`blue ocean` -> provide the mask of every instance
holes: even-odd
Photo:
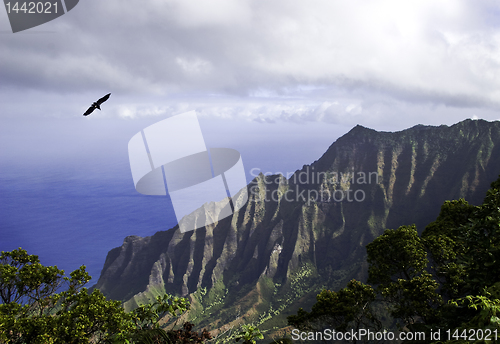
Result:
[[[129,235],[149,236],[160,230],[167,230],[177,223],[169,197],[147,196],[136,193],[128,170],[124,169],[122,174],[113,172],[113,178],[105,178],[94,175],[82,177],[71,172],[58,169],[41,173],[3,172],[0,178],[0,210],[2,214],[0,222],[0,250],[11,250],[21,246],[31,254],[35,254],[39,256],[43,264],[56,265],[68,273],[84,264],[93,278],[91,284],[96,283],[109,250],[122,244],[124,238]]]
[[[121,164],[113,164],[112,168],[103,164],[89,168],[77,168],[66,166],[51,166],[37,165],[26,168],[3,166],[0,176],[0,250],[8,251],[21,247],[30,253],[38,255],[43,264],[57,266],[68,274],[82,265],[86,266],[87,270],[93,278],[90,284],[95,284],[99,277],[108,251],[121,245],[125,237],[130,235],[149,236],[159,231],[168,230],[176,225],[177,221],[170,198],[166,196],[148,196],[140,194],[135,190],[129,167],[126,162]],[[277,165],[286,165],[273,160],[264,167],[254,168],[252,173],[281,171]],[[254,178],[247,168],[247,180]]]
[[[135,190],[128,160],[127,143],[131,136],[146,125],[138,123],[94,121],[80,123],[76,121],[62,124],[52,122],[48,125],[23,127],[17,124],[2,129],[0,159],[0,250],[8,251],[21,247],[31,254],[38,255],[43,265],[57,265],[68,274],[84,264],[93,278],[89,285],[97,283],[108,252],[113,248],[121,246],[125,237],[130,235],[149,236],[159,231],[168,230],[178,224],[169,196],[144,196]],[[259,125],[245,125],[246,135],[219,135],[223,128],[216,123],[205,137],[208,147],[231,147],[241,152],[248,182],[260,172],[267,174],[280,172],[284,174],[295,171],[319,158],[338,135],[333,134],[328,127],[318,125],[314,139],[304,133],[302,126],[272,127],[264,133]],[[114,136],[108,137],[110,131]]]

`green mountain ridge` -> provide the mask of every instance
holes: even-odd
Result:
[[[258,324],[262,329],[277,329],[286,326],[285,316],[295,313],[298,307],[309,308],[314,302],[315,296],[322,288],[341,289],[352,278],[366,280],[366,245],[388,228],[395,228],[404,224],[416,224],[419,231],[436,218],[444,201],[463,197],[473,204],[480,204],[486,191],[500,172],[500,121],[466,120],[451,126],[418,126],[398,132],[380,132],[358,125],[332,144],[322,157],[310,165],[305,165],[288,179],[280,175],[269,176],[259,175],[248,186],[249,202],[232,216],[206,227],[182,234],[177,227],[143,238],[132,236],[125,238],[123,245],[109,252],[96,288],[100,289],[107,297],[124,301],[127,309],[164,292],[189,296],[193,306],[189,316],[198,325],[213,328],[229,327],[242,322]],[[192,217],[208,215],[195,212]],[[350,194],[352,202],[345,197]],[[213,202],[214,209],[220,206]]]

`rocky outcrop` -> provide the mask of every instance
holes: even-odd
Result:
[[[466,120],[450,127],[417,126],[400,132],[378,132],[359,125],[337,140],[318,161],[304,167],[288,179],[280,175],[258,177],[248,185],[249,202],[232,216],[210,226],[181,234],[177,227],[146,238],[126,237],[123,245],[110,251],[96,287],[109,297],[126,301],[129,308],[161,292],[190,295],[194,304],[193,317],[202,324],[216,323],[219,327],[241,317],[259,324],[295,312],[299,301],[304,308],[313,302],[315,293],[322,287],[341,288],[352,277],[363,279],[366,273],[365,246],[387,228],[395,228],[404,224],[416,224],[420,231],[437,217],[441,204],[446,200],[464,198],[475,205],[481,202],[490,184],[500,174],[500,122]]]

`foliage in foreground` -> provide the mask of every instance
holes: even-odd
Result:
[[[415,226],[402,226],[395,230],[387,230],[367,246],[369,269],[368,282],[377,288],[353,280],[343,289],[337,292],[325,290],[317,296],[317,302],[309,313],[300,308],[298,314],[288,317],[289,324],[303,330],[318,330],[329,328],[344,331],[361,328],[382,330],[380,314],[375,311],[377,305],[386,308],[400,331],[422,331],[426,333],[439,330],[444,333],[448,330],[457,335],[438,343],[483,343],[478,337],[460,335],[474,333],[468,330],[496,331],[500,335],[500,242],[500,178],[491,185],[481,206],[472,206],[463,199],[445,202],[437,219],[426,227],[420,237]]]
[[[166,316],[177,317],[186,312],[190,306],[187,299],[169,295],[159,296],[153,303],[141,306],[129,313],[124,312],[119,301],[107,300],[99,290],[94,290],[90,293],[84,285],[91,279],[83,266],[73,272],[66,278],[63,271],[54,266],[43,266],[36,255],[30,255],[22,248],[9,252],[0,252],[0,343],[31,343],[35,344],[86,343],[201,343],[211,338],[209,333],[205,330],[200,334],[192,331],[192,324],[186,322],[182,329],[166,331],[160,327],[160,320]]]
[[[193,330],[194,325],[186,321],[181,328],[165,330],[159,324],[167,318],[173,319],[180,316],[189,310],[190,304],[186,298],[176,297],[167,294],[156,298],[154,302],[143,305],[128,313],[124,311],[119,301],[107,300],[99,290],[94,290],[90,293],[84,286],[91,279],[83,266],[66,277],[63,271],[54,266],[43,266],[36,255],[30,255],[24,250],[20,248],[10,252],[1,251],[0,260],[0,344],[9,343],[52,344],[109,343],[138,343],[155,344],[160,343],[179,344],[184,343],[197,344],[204,343],[213,339],[210,333],[205,329],[199,333]],[[242,325],[239,331],[226,338],[232,342],[241,341],[245,344],[253,344],[264,337],[256,327],[249,325]]]
[[[250,325],[242,325],[240,332],[237,334],[236,339],[236,343],[243,339],[243,344],[254,344],[256,343],[256,339],[263,339],[264,337],[263,335],[257,327]]]

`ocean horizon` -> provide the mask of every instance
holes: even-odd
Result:
[[[125,237],[133,235],[144,237],[153,235],[157,232],[171,229],[178,224],[169,196],[148,196],[140,194],[135,190],[129,168],[126,163],[105,168],[103,164],[83,170],[79,170],[70,165],[56,166],[41,165],[26,167],[3,165],[0,177],[0,251],[10,251],[21,247],[31,254],[39,256],[42,264],[56,266],[67,274],[84,264],[92,278],[88,286],[97,283],[108,252],[113,248],[121,246]],[[254,168],[253,173],[279,171],[277,168]],[[254,178],[247,168],[247,182]],[[272,165],[287,165],[273,160]]]
[[[0,156],[0,251],[9,251],[21,247],[31,254],[38,255],[43,265],[56,265],[68,274],[84,264],[92,278],[90,285],[97,283],[108,252],[112,249],[122,245],[124,238],[131,235],[146,237],[172,228],[178,223],[169,197],[141,195],[135,190],[130,169],[126,145],[130,137],[142,124],[122,122],[98,122],[86,123],[88,130],[77,135],[74,128],[67,129],[59,122],[40,122],[39,129],[25,133],[18,127],[2,128],[3,143],[16,146],[17,150],[2,150]],[[338,135],[326,127],[318,127],[318,135],[312,140],[297,140],[303,129],[298,125],[289,125],[286,133],[259,132],[259,136],[254,139],[250,134],[228,137],[218,134],[223,130],[217,123],[205,123],[207,128],[205,138],[208,147],[232,147],[241,153],[248,183],[260,172],[267,174],[282,173],[286,175],[319,158]],[[105,136],[110,132],[114,132],[112,137]],[[86,142],[88,135],[92,140]],[[233,128],[241,128],[234,124]]]
[[[0,179],[0,207],[2,214],[0,225],[0,250],[9,251],[21,247],[31,254],[38,255],[43,265],[56,265],[67,274],[84,264],[92,278],[90,285],[97,283],[101,271],[108,251],[122,244],[124,238],[130,235],[149,236],[161,230],[167,230],[175,226],[177,222],[169,197],[145,196],[136,192],[131,179],[126,170],[112,178],[88,175],[83,177],[71,173],[71,169],[56,169],[39,174],[32,174],[11,170],[7,173],[4,167]]]

